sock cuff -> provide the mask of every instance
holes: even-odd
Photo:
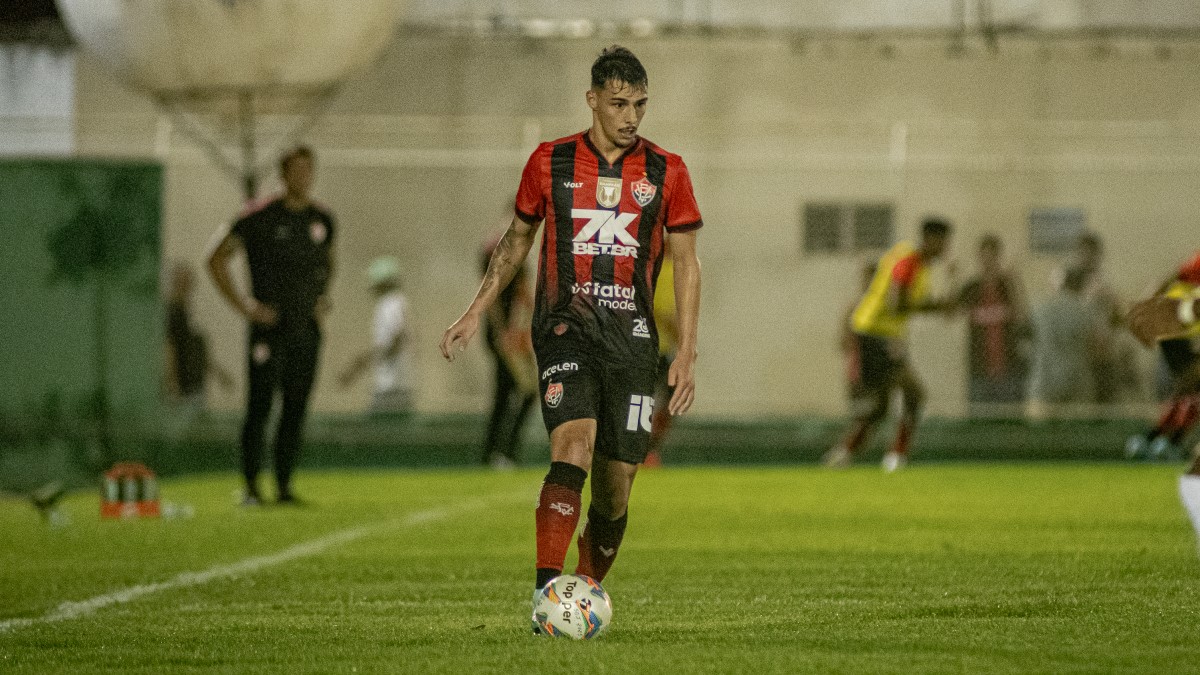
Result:
[[[582,493],[587,476],[587,471],[575,465],[565,462],[551,462],[549,471],[544,479],[544,483],[558,485],[576,493]]]

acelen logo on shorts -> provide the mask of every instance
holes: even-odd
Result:
[[[563,362],[563,363],[553,365],[545,369],[541,375],[541,379],[546,379],[558,373],[563,373],[577,371],[579,370],[579,365],[574,362]]]

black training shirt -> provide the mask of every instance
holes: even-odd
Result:
[[[318,298],[325,293],[331,272],[331,247],[335,233],[334,219],[328,211],[311,204],[301,211],[293,211],[284,205],[283,198],[277,198],[247,212],[234,223],[231,232],[243,242],[249,263],[253,297],[285,314],[311,315]]]

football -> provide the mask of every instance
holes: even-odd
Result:
[[[537,595],[533,610],[533,619],[543,636],[579,639],[592,639],[603,633],[611,622],[612,612],[611,600],[599,583],[590,577],[579,575],[562,575],[550,580]]]

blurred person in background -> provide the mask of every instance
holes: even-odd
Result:
[[[845,369],[848,399],[852,416],[855,409],[855,401],[862,395],[860,390],[862,373],[859,341],[854,330],[854,313],[861,299],[868,291],[877,271],[877,261],[869,260],[864,263],[860,271],[860,282],[853,299],[843,311],[838,342],[838,348],[842,355]]]
[[[367,275],[374,300],[374,310],[372,324],[372,347],[357,354],[337,378],[341,388],[349,388],[369,367],[373,373],[373,390],[370,408],[371,414],[376,416],[405,415],[411,412],[415,385],[409,300],[402,290],[399,261],[391,256],[382,256],[371,262]]]
[[[291,479],[299,455],[310,393],[315,382],[321,339],[321,322],[331,307],[326,294],[335,268],[335,221],[330,212],[310,198],[315,169],[314,153],[306,146],[297,146],[284,153],[279,163],[284,189],[283,195],[251,204],[231,226],[218,232],[208,263],[209,274],[223,297],[249,324],[247,346],[248,390],[246,415],[241,436],[242,471],[245,484],[243,506],[257,506],[262,500],[257,478],[261,468],[265,430],[277,389],[282,393],[282,409],[274,442],[274,466],[279,504],[301,504],[292,490]],[[234,282],[229,266],[234,257],[244,251],[249,269],[251,292],[243,295]]]
[[[602,582],[619,553],[628,520],[629,499],[639,465],[646,458],[656,402],[653,397],[658,359],[658,335],[653,313],[655,288],[665,240],[670,238],[676,288],[678,348],[667,378],[676,391],[666,405],[673,416],[689,411],[695,395],[696,338],[700,300],[700,265],[696,252],[697,232],[703,224],[686,165],[679,157],[640,137],[637,132],[648,104],[648,75],[639,60],[627,49],[615,45],[604,50],[593,63],[585,100],[593,115],[590,129],[538,146],[526,164],[517,194],[516,214],[491,259],[485,278],[466,312],[444,332],[439,351],[449,361],[462,352],[501,293],[523,265],[539,226],[545,221],[532,335],[541,375],[543,421],[550,436],[551,464],[543,482],[535,514],[536,553],[534,598],[562,569],[581,516],[583,487],[591,474],[591,497],[586,524],[578,541],[579,561],[576,572]],[[541,629],[536,617],[531,618],[535,634]]]
[[[1098,404],[1111,404],[1120,400],[1125,390],[1136,386],[1137,379],[1132,352],[1121,340],[1125,310],[1121,299],[1107,279],[1103,270],[1104,247],[1100,236],[1093,232],[1084,232],[1078,238],[1074,249],[1067,263],[1052,275],[1052,289],[1056,294],[1063,289],[1068,274],[1073,270],[1082,274],[1082,288],[1079,295],[1092,309],[1094,315],[1100,319],[1096,327],[1096,347],[1090,354],[1089,367],[1091,371],[1092,401]]]
[[[1178,335],[1152,341],[1157,347],[1170,375],[1171,389],[1163,413],[1158,422],[1144,433],[1130,437],[1126,445],[1126,455],[1132,459],[1176,459],[1183,455],[1180,445],[1200,416],[1200,357],[1196,350],[1196,343],[1200,338],[1200,328],[1180,330]],[[1159,286],[1153,297],[1176,303],[1200,297],[1200,252],[1198,252]]]
[[[664,252],[655,293],[653,310],[659,337],[659,351],[658,374],[655,392],[655,401],[667,401],[674,394],[674,388],[668,382],[668,374],[675,357],[678,341],[678,328],[676,322],[677,308],[675,299],[674,268],[668,239]],[[662,465],[661,451],[674,420],[663,405],[654,410],[647,455],[642,466],[655,467]]]
[[[1103,360],[1096,354],[1107,347],[1108,317],[1100,314],[1095,304],[1084,296],[1088,275],[1083,269],[1075,268],[1068,271],[1056,293],[1038,304],[1032,312],[1034,353],[1029,385],[1029,414],[1035,418],[1042,418],[1063,406],[1077,406],[1095,401],[1094,364]]]
[[[957,305],[966,313],[969,328],[968,347],[969,374],[968,391],[973,416],[987,410],[989,404],[1020,404],[1025,400],[1027,368],[1026,349],[1029,326],[1028,310],[1023,287],[1018,276],[1003,267],[1003,244],[995,234],[986,234],[979,240],[978,251],[979,272],[965,283],[958,295]]]
[[[891,473],[906,465],[913,437],[923,408],[925,389],[908,361],[907,332],[909,318],[915,313],[946,312],[953,308],[953,301],[931,298],[929,265],[941,257],[948,247],[952,229],[949,223],[937,218],[927,218],[921,224],[921,241],[915,249],[909,242],[899,242],[880,259],[874,277],[852,314],[852,331],[857,347],[859,374],[853,378],[852,405],[853,424],[840,443],[825,454],[823,461],[826,466],[836,468],[848,466],[887,414],[892,392],[898,390],[902,397],[902,413],[894,443],[883,459],[882,468]]]
[[[520,450],[525,422],[533,407],[538,392],[537,369],[529,327],[532,318],[533,296],[526,269],[523,264],[486,313],[485,342],[493,361],[493,395],[482,457],[483,464],[501,470],[516,468],[520,462]],[[488,266],[501,238],[496,236],[485,244],[481,259],[482,274],[486,275]]]
[[[1131,331],[1144,346],[1153,347],[1157,342],[1174,353],[1172,359],[1177,367],[1181,367],[1177,388],[1180,396],[1171,407],[1174,419],[1159,432],[1173,433],[1175,426],[1183,423],[1194,424],[1195,400],[1187,401],[1186,392],[1195,392],[1197,385],[1196,356],[1186,352],[1181,341],[1200,337],[1200,302],[1197,289],[1200,278],[1200,253],[1185,264],[1173,280],[1168,280],[1154,296],[1136,305],[1130,312],[1129,323]],[[1190,466],[1179,481],[1179,495],[1196,535],[1200,538],[1200,454],[1194,454]]]
[[[206,406],[206,384],[208,376],[212,376],[223,389],[232,390],[234,382],[230,373],[211,359],[204,333],[195,326],[192,320],[192,300],[195,284],[194,273],[189,265],[178,261],[172,265],[169,276],[166,309],[167,316],[164,346],[164,390],[168,401],[173,407],[201,412]]]

